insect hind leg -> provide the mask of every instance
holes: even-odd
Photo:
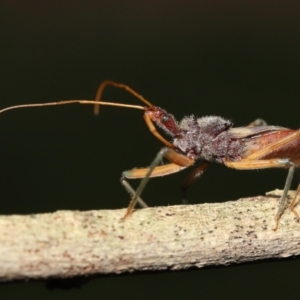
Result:
[[[289,208],[294,214],[298,222],[300,221],[300,217],[297,211],[294,209],[296,204],[297,204],[297,199],[300,193],[300,182],[299,184],[293,199],[291,203],[290,204]]]
[[[284,166],[289,166],[288,176],[287,176],[282,196],[281,197],[279,207],[277,212],[275,216],[275,227],[272,229],[275,231],[278,229],[279,225],[279,221],[285,207],[287,196],[287,194],[290,189],[291,184],[293,177],[295,169],[295,164],[288,159],[282,159],[278,162]],[[298,215],[296,211],[294,211],[294,205],[295,199],[294,199],[291,204],[290,208],[292,212],[294,212],[294,214]],[[298,191],[300,186],[299,184]],[[297,194],[296,192],[296,196],[297,198]]]

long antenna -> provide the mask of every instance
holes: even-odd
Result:
[[[125,90],[133,95],[141,101],[148,105],[148,108],[153,107],[153,104],[147,100],[142,96],[135,91],[130,87],[127,85],[113,81],[109,80],[105,80],[107,81],[103,81],[99,87],[96,94],[96,99],[97,103],[95,105],[94,110],[94,114],[97,115],[99,114],[99,105],[104,88],[108,85],[110,85],[114,86],[118,88],[125,89]]]
[[[122,107],[129,108],[144,110],[148,108],[143,106],[126,104],[110,102],[86,100],[63,100],[65,101],[50,102],[46,103],[26,104],[17,105],[8,107],[1,110],[0,109],[0,113],[10,110],[22,108],[37,107],[48,106],[65,105],[75,103],[84,104],[88,104],[112,106]]]

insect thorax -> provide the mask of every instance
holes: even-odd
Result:
[[[225,159],[230,160],[238,160],[240,157],[241,141],[232,138],[228,130],[232,127],[232,123],[230,121],[220,117],[214,116],[210,116],[199,118],[198,119],[193,115],[186,117],[179,123],[180,133],[176,135],[173,141],[174,145],[190,158],[193,159],[202,159],[208,161],[223,162]]]

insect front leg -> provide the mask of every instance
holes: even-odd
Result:
[[[120,180],[122,185],[123,185],[126,190],[131,196],[133,198],[135,196],[136,192],[131,186],[125,179],[125,178],[122,173],[122,176]],[[142,208],[146,208],[149,206],[139,197],[137,197],[137,204],[139,204]]]
[[[123,218],[124,221],[133,211],[135,206],[138,202],[141,204],[140,200],[140,196],[148,182],[151,177],[155,177],[167,175],[178,172],[193,164],[194,162],[185,156],[180,154],[173,150],[169,148],[165,147],[159,151],[149,168],[138,169],[134,169],[127,171],[123,172],[121,182],[125,188],[130,194],[132,198],[128,207],[125,215]],[[142,178],[142,179],[136,191],[135,191],[125,179],[126,178]],[[163,157],[166,157],[168,160],[174,162],[166,165],[158,166]]]

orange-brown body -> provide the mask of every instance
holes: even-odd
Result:
[[[247,150],[245,153],[245,158],[250,157],[259,151],[266,149],[269,149],[264,154],[259,157],[259,159],[272,159],[276,158],[281,159],[287,158],[291,161],[297,166],[300,166],[300,135],[298,135],[299,131],[288,129],[283,128],[271,132],[262,134],[251,138],[246,140],[246,144],[249,146],[246,146]],[[293,138],[286,142],[281,145],[276,145],[276,143],[291,136]],[[297,134],[297,136],[294,135]]]

